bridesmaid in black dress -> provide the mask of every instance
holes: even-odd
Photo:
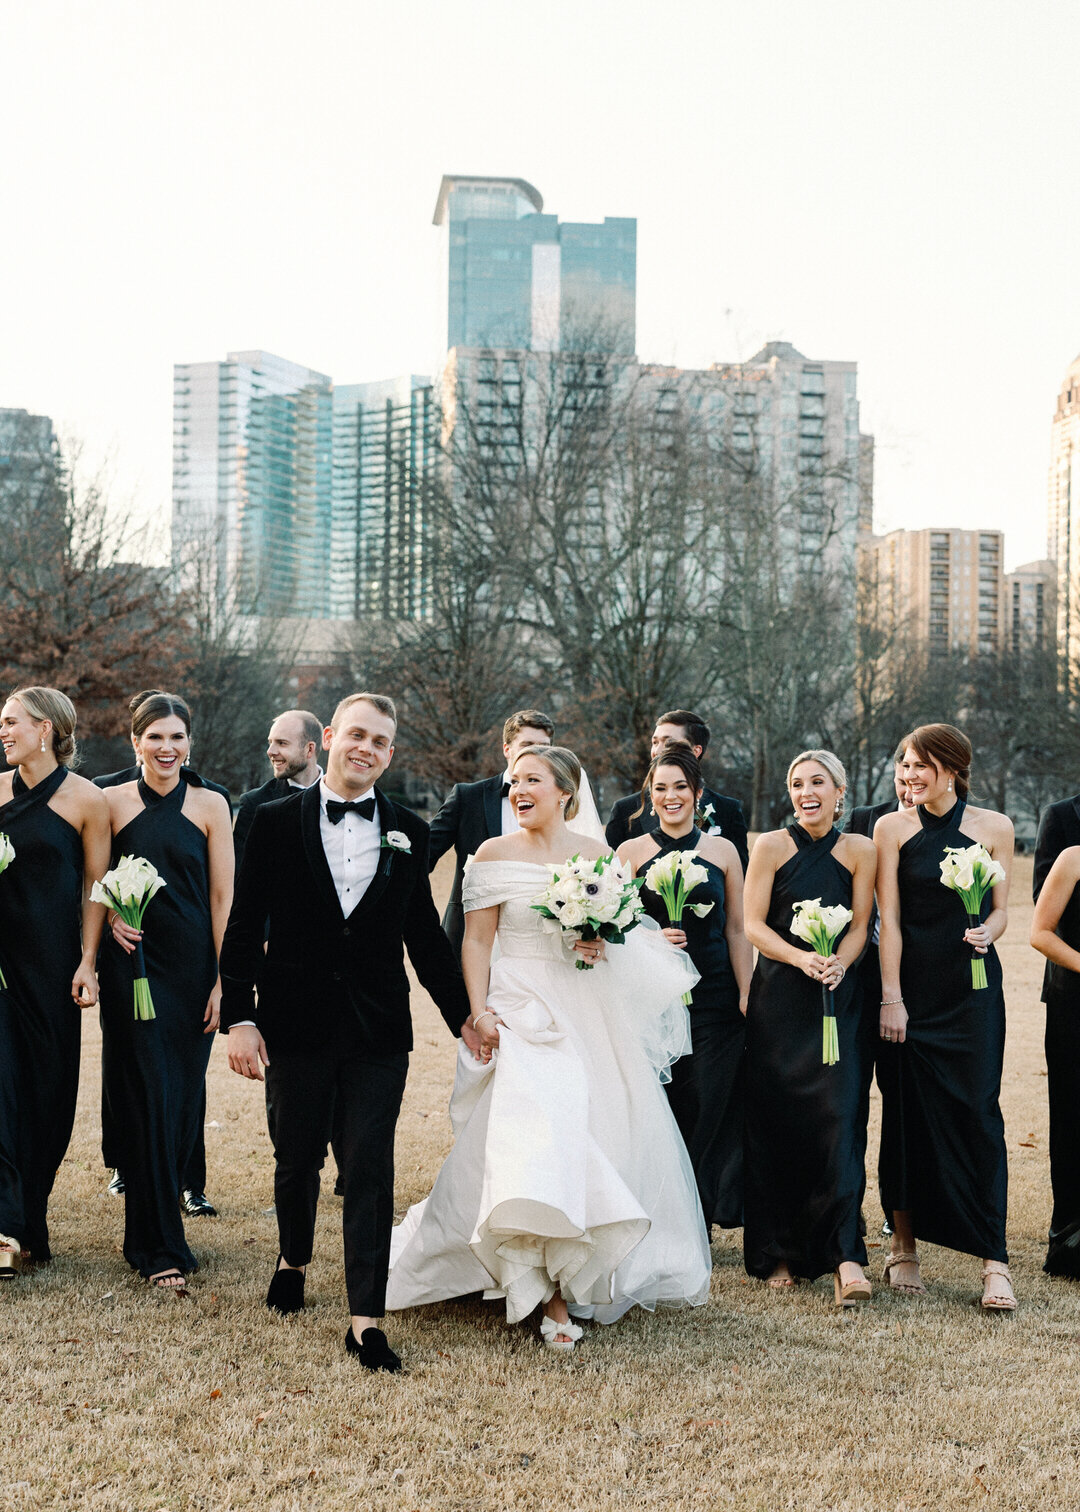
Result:
[[[861,1001],[856,967],[864,947],[873,904],[876,856],[871,840],[836,829],[847,782],[843,766],[830,751],[812,750],[798,755],[789,767],[787,783],[796,818],[790,827],[761,835],[751,855],[746,888],[746,932],[760,953],[752,982],[747,1017],[747,1089],[744,1252],[747,1271],[778,1289],[833,1271],[836,1305],[848,1306],[870,1297],[859,1208],[865,1182],[866,1131],[859,1035]],[[790,932],[795,903],[809,899],[850,908],[854,917],[829,958],[824,958]],[[839,1042],[839,1062],[822,1064],[822,985],[831,988]]]
[[[107,866],[109,851],[108,809],[96,787],[67,770],[75,757],[75,709],[59,690],[36,686],[16,690],[0,710],[0,737],[11,772],[0,776],[0,831],[8,835],[16,855],[0,878],[0,966],[8,987],[0,992],[0,1276],[12,1277],[26,1260],[45,1264],[51,1257],[47,1219],[48,1199],[73,1128],[79,1076],[81,1026],[80,1009],[95,1005],[99,994],[94,966],[105,910],[89,901],[90,888]]]
[[[878,1078],[883,1100],[879,1178],[882,1203],[894,1231],[885,1273],[894,1289],[911,1294],[924,1293],[916,1248],[917,1238],[982,1258],[983,1308],[1008,1311],[1015,1307],[1006,1251],[1007,1161],[999,1096],[1006,1027],[1001,967],[992,943],[1005,931],[1014,828],[1005,815],[967,804],[972,748],[965,735],[950,724],[917,727],[905,740],[904,768],[912,809],[883,817],[876,827],[882,992]],[[1006,876],[984,900],[981,924],[970,929],[962,898],[942,885],[940,865],[947,847],[966,847],[978,842],[1004,867]],[[971,977],[972,950],[984,956],[988,987],[975,990]]]
[[[1080,1280],[1080,846],[1070,846],[1058,853],[1037,897],[1030,937],[1032,946],[1048,959],[1042,996],[1046,1007],[1045,1048],[1048,1082],[1049,1118],[1049,1152],[1053,1207],[1044,1272]]]
[[[203,1102],[205,1072],[219,1016],[221,989],[217,963],[232,895],[233,852],[228,804],[222,796],[179,774],[190,749],[190,713],[185,702],[174,695],[155,693],[138,706],[132,717],[132,733],[143,777],[105,790],[111,816],[113,865],[125,854],[148,859],[167,881],[148,906],[142,935],[146,969],[157,1017],[146,1022],[134,1019],[131,954],[140,935],[115,914],[100,959],[103,1037],[103,1068],[123,1159],[126,1187],[125,1258],[140,1274],[161,1288],[179,1287],[197,1263],[186,1242],[180,1207],[182,1165],[193,1144]]]
[[[709,875],[691,894],[692,903],[711,908],[703,919],[687,908],[680,927],[670,927],[662,898],[646,885],[640,895],[647,910],[675,946],[686,949],[702,978],[693,990],[691,1007],[692,1053],[675,1062],[667,1089],[670,1105],[692,1161],[706,1224],[729,1228],[741,1226],[743,1203],[743,1056],[746,1004],[753,964],[752,951],[742,926],[743,867],[733,844],[719,835],[703,835],[694,822],[703,789],[701,768],[688,743],[672,742],[654,759],[642,790],[642,801],[652,800],[660,829],[624,842],[617,854],[637,875],[646,874],[657,860],[673,851],[693,851]]]

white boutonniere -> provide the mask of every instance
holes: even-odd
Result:
[[[387,849],[408,854],[411,853],[411,842],[409,838],[404,832],[393,830],[386,833],[381,840],[381,849]]]
[[[710,803],[702,810],[698,811],[695,815],[695,822],[702,831],[708,831],[715,830],[719,833],[719,827],[716,822],[714,805]]]

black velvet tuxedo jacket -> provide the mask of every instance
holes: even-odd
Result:
[[[846,831],[863,835],[872,838],[875,826],[880,818],[897,810],[899,801],[894,798],[875,805],[857,806],[852,810],[845,827]]]
[[[713,808],[712,823],[706,833],[717,834],[731,841],[739,855],[744,874],[748,863],[747,828],[740,803],[736,800],[719,794],[705,786],[701,800],[701,809],[706,811],[711,803]],[[636,818],[632,817],[641,805],[641,793],[635,793],[616,801],[611,810],[605,830],[607,841],[615,849],[628,839],[659,828],[659,819],[651,809],[651,804],[646,800],[643,813]]]
[[[234,849],[237,871],[241,863],[244,847],[257,809],[261,806],[302,791],[291,786],[288,779],[273,777],[260,787],[248,791],[242,794],[238,804],[233,827]]]
[[[97,787],[106,788],[139,780],[142,774],[139,766],[135,765],[127,769],[108,774],[104,774],[91,779]],[[232,807],[231,796],[227,788],[201,776],[189,767],[181,767],[181,779],[190,781],[194,779],[196,785],[200,785],[211,791],[219,792]]]
[[[504,773],[475,782],[456,784],[433,820],[430,828],[429,866],[433,867],[444,853],[453,846],[456,853],[455,875],[449,902],[442,921],[443,928],[459,955],[463,940],[465,924],[462,902],[462,882],[465,863],[484,841],[502,834],[502,791]]]
[[[320,829],[320,783],[257,809],[248,836],[221,955],[222,1031],[243,1020],[253,1019],[265,1039],[269,1055],[332,1047],[376,1055],[411,1051],[412,1033],[404,949],[455,1036],[468,1015],[469,1004],[457,960],[439,924],[428,877],[428,826],[413,813],[375,791],[384,846],[375,877],[348,918],[343,914],[323,847]],[[395,829],[408,837],[409,851],[385,847],[386,837]]]

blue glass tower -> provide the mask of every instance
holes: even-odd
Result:
[[[446,346],[544,351],[590,350],[632,356],[635,346],[636,254],[636,219],[606,217],[602,223],[560,223],[556,216],[544,213],[540,193],[524,180],[447,175],[442,180],[433,222],[445,233]]]

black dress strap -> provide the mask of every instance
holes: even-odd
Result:
[[[917,805],[917,810],[921,827],[927,831],[943,830],[959,827],[966,807],[966,801],[958,798],[952,808],[945,815],[936,815],[928,811],[925,805]]]
[[[12,799],[0,809],[0,820],[7,821],[41,804],[46,804],[68,775],[67,767],[59,765],[48,776],[32,787],[28,787],[17,768],[13,775]]]
[[[796,821],[788,825],[788,831],[800,851],[806,851],[813,847],[820,846],[824,854],[831,853],[841,836],[839,829],[834,826],[824,835],[816,838],[810,834],[808,830]]]
[[[179,780],[169,792],[163,794],[158,792],[147,784],[144,778],[140,777],[137,784],[139,795],[147,809],[174,802],[179,794],[182,805],[184,793],[184,782]]]
[[[695,849],[702,837],[702,833],[695,825],[687,835],[675,837],[667,835],[661,827],[651,833],[659,848],[659,854],[666,854],[673,851],[687,851]]]

